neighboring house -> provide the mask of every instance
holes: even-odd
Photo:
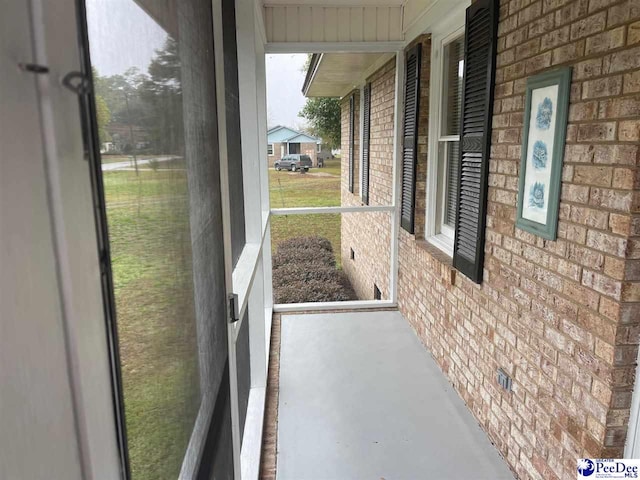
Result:
[[[106,130],[109,134],[111,138],[111,142],[105,142],[102,146],[103,153],[125,153],[132,150],[132,135],[135,142],[135,148],[139,150],[147,148],[151,145],[151,135],[145,127],[134,125],[130,126],[127,124],[112,122],[106,126]]]
[[[314,168],[318,166],[318,153],[323,152],[321,139],[293,129],[288,127],[281,126],[277,126],[267,130],[267,162],[270,167],[278,160],[288,154],[305,154],[311,157]],[[327,159],[322,156],[320,158]]]
[[[501,1],[497,40],[492,57],[488,28],[471,37],[468,47],[479,57],[465,59],[465,11],[453,11],[426,35],[408,38],[401,63],[391,55],[368,59],[355,52],[350,61],[331,53],[314,55],[303,91],[308,96],[341,96],[342,104],[342,206],[381,206],[399,202],[401,227],[395,239],[387,212],[342,216],[342,265],[360,299],[371,299],[381,290],[383,298],[393,298],[389,272],[394,248],[398,248],[397,303],[401,311],[513,469],[523,478],[572,478],[577,457],[623,457],[630,410],[640,405],[632,396],[637,349],[640,318],[638,184],[640,93],[639,9],[637,2],[589,2],[575,1],[537,2]],[[515,226],[527,76],[566,66],[573,67],[557,241],[544,240]],[[463,167],[464,182],[473,180],[477,195],[462,195],[464,206],[458,202],[460,150],[473,148],[472,136],[482,148],[476,152],[488,174],[484,178],[467,165]],[[475,92],[476,118],[468,122],[476,130],[467,143],[460,142],[460,126],[474,114],[462,104],[462,62],[475,69],[465,88]],[[494,378],[499,367],[509,372],[515,382],[512,394],[500,390]],[[401,178],[395,187],[392,167],[394,162]],[[335,74],[339,65],[361,65]],[[637,435],[631,427],[627,453]],[[495,85],[488,83],[489,74],[495,74]]]
[[[106,141],[108,142],[103,142],[101,146],[101,152],[102,154],[109,153],[117,153],[116,145],[111,141]]]
[[[323,143],[319,143],[318,146],[317,158],[318,158],[319,165],[326,160],[334,158],[334,156],[332,150],[328,145]]]

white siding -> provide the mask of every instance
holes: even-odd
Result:
[[[326,7],[320,6],[279,5],[264,7],[264,16],[267,39],[267,43],[333,42],[394,41],[403,41],[402,22],[402,6],[330,6]]]

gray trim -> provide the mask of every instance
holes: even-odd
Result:
[[[562,171],[568,116],[572,70],[572,66],[545,72],[527,79],[525,109],[521,159],[519,176],[516,227],[549,240],[556,240],[559,208]],[[549,205],[547,211],[546,226],[522,217],[524,190],[524,184],[526,172],[526,159],[528,147],[528,138],[531,110],[531,96],[534,89],[558,84],[557,116],[555,128],[549,191]]]
[[[311,85],[311,83],[315,75],[316,70],[321,60],[322,54],[314,53],[311,58],[306,74],[302,89],[303,96],[307,96],[308,91]]]

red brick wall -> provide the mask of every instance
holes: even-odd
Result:
[[[343,269],[349,278],[357,294],[359,299],[374,299],[374,284],[379,288],[383,299],[390,299],[389,282],[390,271],[391,225],[391,215],[384,212],[342,214],[341,228]],[[395,79],[395,60],[391,60],[370,78],[371,85],[369,205],[391,205],[392,199],[393,127]],[[360,174],[358,166],[360,150],[357,142],[356,167],[356,186],[354,195],[348,191],[348,161],[342,161],[342,205],[362,205],[359,194]],[[349,96],[345,96],[342,103],[342,158],[349,159]],[[356,92],[356,142],[360,141],[360,101],[359,92]],[[350,259],[350,249],[354,249],[355,259]]]
[[[423,229],[415,237],[401,230],[399,254],[399,307],[474,415],[520,478],[575,478],[576,457],[622,456],[626,435],[640,328],[640,154],[640,3],[636,0],[502,0],[500,12],[498,62],[491,151],[484,282],[478,286],[451,268],[451,260],[420,239]],[[547,241],[515,228],[515,219],[526,78],[551,67],[574,65],[557,241]],[[501,390],[495,380],[497,368],[506,369],[514,380],[512,393]],[[375,170],[378,182],[391,175],[382,165]],[[372,198],[386,200],[386,189],[380,188]],[[422,75],[422,88],[428,88],[428,75]],[[394,121],[391,114],[385,120],[389,131]],[[422,116],[428,112],[428,102],[421,103]],[[350,274],[357,277],[367,273],[365,269]],[[422,60],[430,55],[425,48]]]
[[[273,146],[273,155],[268,155],[267,158],[268,165],[273,168],[274,163],[282,158],[282,150],[281,148],[283,144],[281,143],[274,143]],[[286,145],[284,145],[285,150],[284,151],[285,156],[286,154]]]

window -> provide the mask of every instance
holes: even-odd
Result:
[[[322,146],[319,142],[317,145],[317,151],[319,154],[322,150]]]
[[[269,143],[267,147],[267,151],[269,156],[273,156],[274,154],[274,147],[272,143]]]
[[[209,458],[224,458],[223,444],[217,457],[208,445],[207,434],[212,420],[232,411],[221,401],[230,384],[223,379],[228,365],[224,293],[223,250],[210,247],[222,243],[223,229],[212,214],[221,204],[220,187],[213,180],[218,176],[217,111],[213,50],[200,47],[213,44],[212,3],[205,0],[190,1],[188,8],[176,8],[168,3],[155,5],[153,17],[134,0],[86,0],[86,9],[90,56],[94,78],[94,100],[100,99],[113,117],[104,129],[113,128],[115,119],[124,119],[123,142],[132,148],[130,158],[103,155],[101,173],[95,177],[102,188],[95,191],[107,208],[103,210],[108,227],[110,270],[113,286],[104,281],[106,295],[112,296],[115,309],[113,367],[120,380],[114,384],[124,403],[116,402],[124,428],[120,452],[130,466],[130,479],[194,477]],[[241,185],[233,191],[242,199],[242,173],[238,161],[240,143],[237,135],[227,142],[231,177]],[[231,203],[231,218],[239,218],[241,229],[231,231],[232,240],[240,244],[245,240],[242,206]],[[227,106],[227,124],[239,126],[239,117],[229,109],[234,106],[230,100]],[[149,148],[153,160],[142,159],[138,147]],[[231,432],[230,423],[215,434],[227,439]],[[237,79],[226,83],[227,92],[237,92]],[[225,57],[236,50],[234,44],[225,43]],[[123,44],[147,48],[119,48]]]
[[[288,153],[291,154],[300,154],[301,152],[301,147],[300,143],[289,143],[288,146]]]
[[[430,126],[429,171],[428,175],[429,185],[427,203],[428,207],[427,218],[427,234],[429,241],[450,255],[453,253],[458,195],[458,183],[460,159],[460,120],[461,116],[464,61],[464,33],[462,28],[452,34],[435,40],[432,55],[432,65],[437,66],[432,73],[431,81],[434,86],[431,95],[431,118],[436,119]]]

